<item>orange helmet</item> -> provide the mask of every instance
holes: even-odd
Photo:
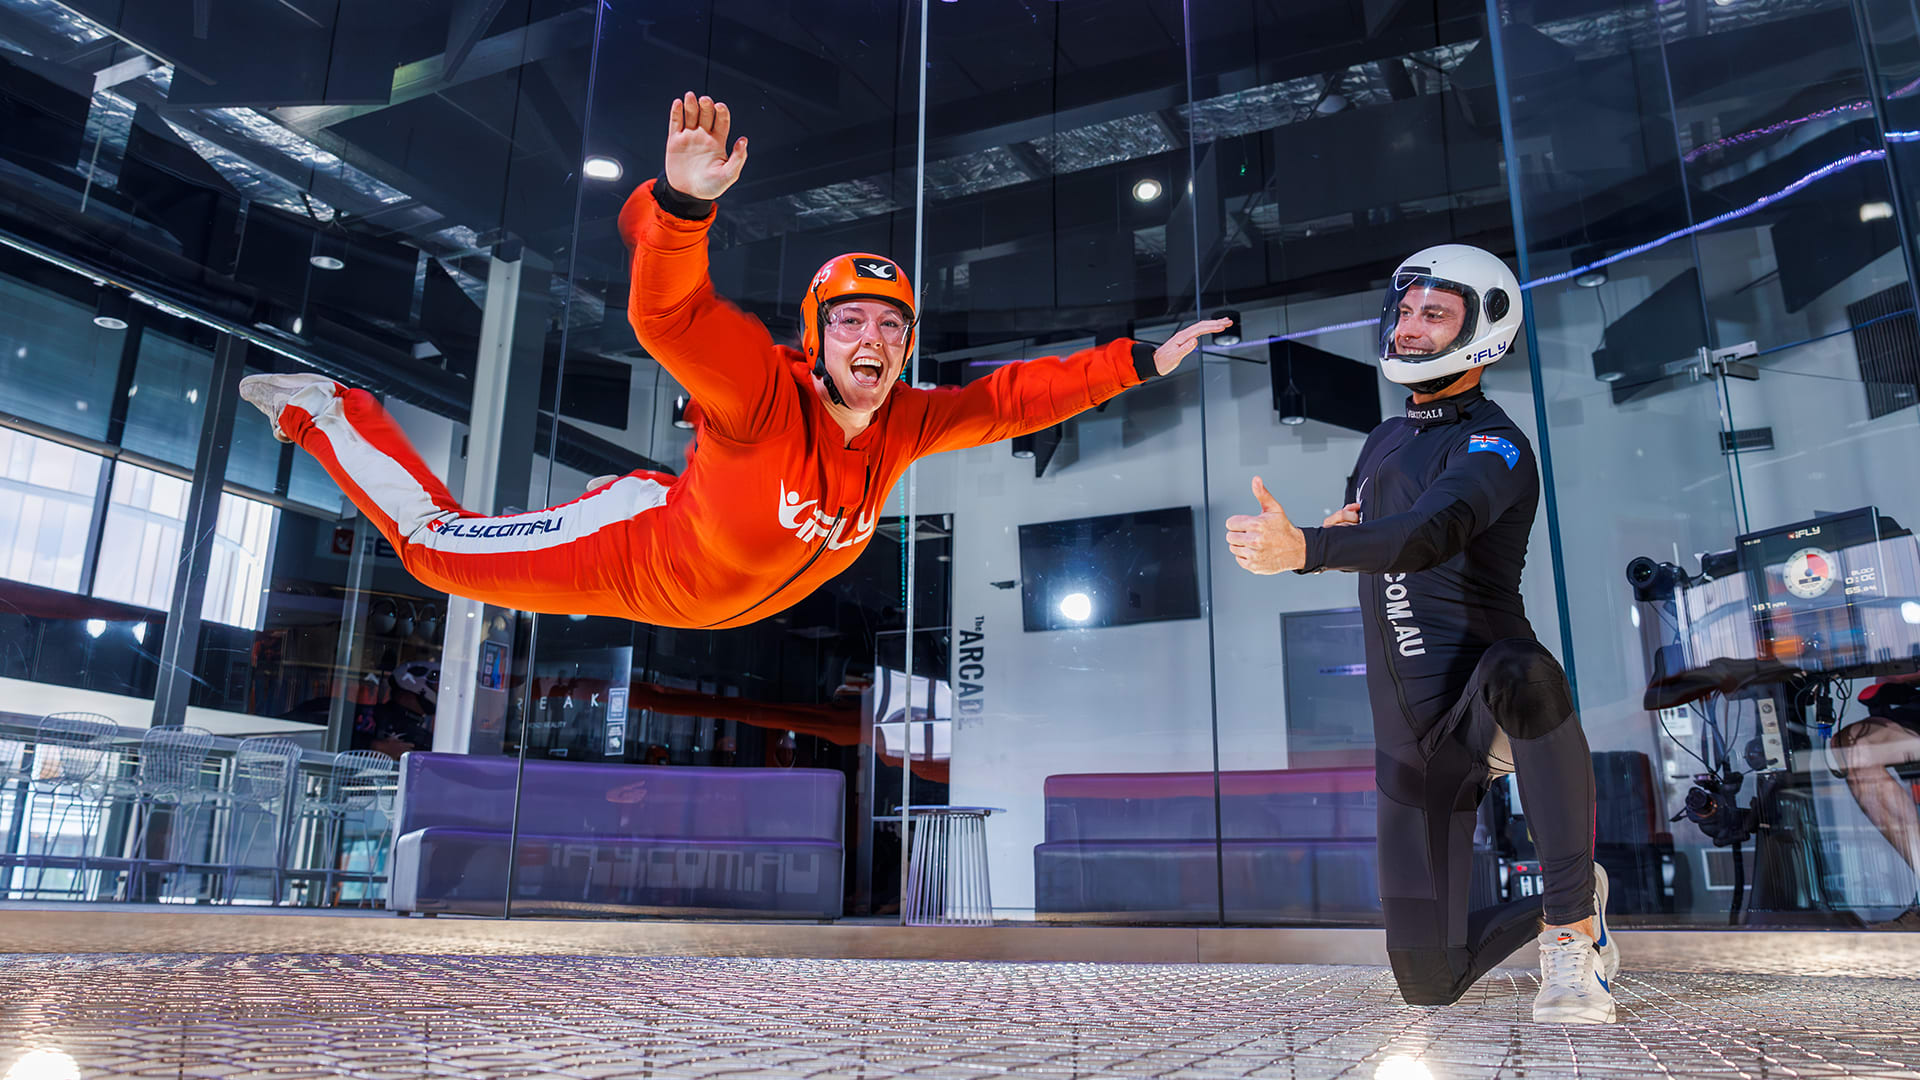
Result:
[[[800,315],[803,353],[815,363],[816,371],[823,371],[822,341],[827,310],[833,303],[850,300],[874,300],[891,304],[899,308],[909,321],[909,330],[902,346],[911,351],[915,316],[912,288],[900,266],[885,257],[866,253],[848,253],[829,260],[815,274],[801,304]]]

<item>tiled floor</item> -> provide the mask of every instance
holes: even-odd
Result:
[[[1920,980],[1626,973],[1618,980],[1624,1023],[1600,1028],[1536,1026],[1527,1019],[1535,982],[1522,971],[1498,971],[1456,1006],[1434,1010],[1403,1007],[1384,969],[1354,966],[1146,965],[679,958],[100,954],[0,957],[0,1069],[8,1080],[114,1077],[713,1077],[1256,1077],[1402,1079],[1468,1077],[1920,1077]]]

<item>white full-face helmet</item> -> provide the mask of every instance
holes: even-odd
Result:
[[[1425,249],[1406,259],[1397,269],[1386,291],[1380,325],[1380,357],[1382,372],[1390,381],[1429,393],[1438,392],[1464,372],[1493,363],[1508,353],[1523,321],[1523,300],[1517,278],[1503,261],[1478,247],[1447,243]]]

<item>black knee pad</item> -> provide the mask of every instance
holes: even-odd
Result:
[[[1492,645],[1480,661],[1484,670],[1483,691],[1497,724],[1513,739],[1535,739],[1550,733],[1576,714],[1565,672],[1546,648],[1532,639],[1505,639]]]
[[[1461,744],[1448,743],[1420,769],[1380,754],[1375,768],[1379,789],[1378,870],[1388,957],[1403,999],[1414,1005],[1444,1005],[1457,999],[1474,980],[1466,891],[1453,887],[1471,856],[1474,800],[1477,795],[1472,762]]]
[[[1388,951],[1389,960],[1397,985],[1406,1004],[1420,1006],[1442,1006],[1452,1004],[1472,985],[1472,980],[1466,977],[1469,957],[1466,949],[1430,948],[1395,949],[1390,947]]]

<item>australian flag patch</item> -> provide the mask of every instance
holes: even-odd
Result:
[[[1510,470],[1516,466],[1520,456],[1517,447],[1507,439],[1495,435],[1477,434],[1469,437],[1468,452],[1490,452],[1499,454],[1503,459]]]

